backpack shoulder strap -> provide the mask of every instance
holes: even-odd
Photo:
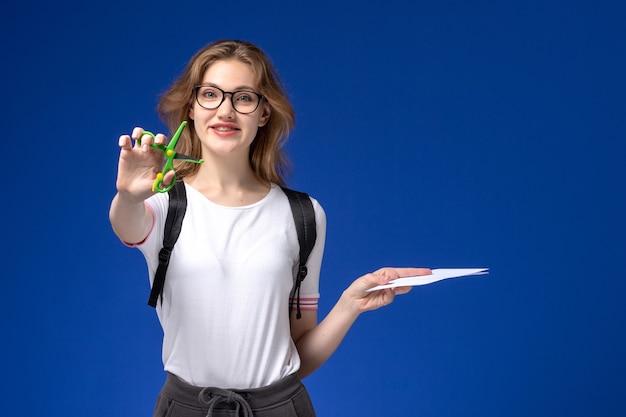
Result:
[[[315,213],[312,202],[307,194],[286,188],[282,188],[289,200],[297,232],[299,245],[299,264],[292,292],[292,303],[290,312],[295,298],[297,305],[296,319],[301,319],[300,302],[300,285],[308,273],[306,263],[316,241],[316,230]],[[159,262],[153,283],[148,304],[155,308],[158,300],[161,295],[172,250],[180,234],[187,204],[185,188],[183,181],[178,181],[169,192],[169,204],[164,233],[163,246],[159,254]]]
[[[160,295],[162,300],[162,292],[172,250],[180,234],[182,226],[182,222],[186,211],[187,201],[184,181],[177,181],[168,193],[169,195],[169,206],[165,224],[163,246],[159,253],[159,264],[156,271],[148,303],[151,307],[156,307]]]
[[[299,262],[298,271],[295,278],[294,287],[292,291],[292,299],[290,309],[290,315],[295,297],[297,308],[296,318],[301,319],[300,300],[300,287],[308,272],[306,265],[309,256],[315,244],[316,238],[316,231],[315,212],[311,200],[307,194],[282,187],[289,200],[296,228],[300,248],[299,255]]]

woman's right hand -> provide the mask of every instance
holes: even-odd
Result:
[[[118,143],[121,150],[118,167],[118,174],[116,184],[119,196],[130,202],[142,202],[153,194],[152,187],[157,174],[161,171],[164,163],[164,153],[151,147],[151,143],[166,144],[167,138],[162,134],[157,134],[154,138],[145,132],[143,128],[137,127],[133,129],[131,136],[125,135],[120,136]],[[170,172],[164,179],[164,183],[169,184],[174,173]]]
[[[133,244],[143,241],[148,234],[153,222],[152,214],[145,206],[144,201],[153,194],[152,188],[157,175],[162,169],[165,157],[162,151],[150,147],[152,143],[165,144],[167,140],[163,134],[157,134],[154,138],[138,126],[133,131],[131,135],[123,135],[119,137],[120,154],[116,186],[118,191],[112,202],[109,215],[112,226],[115,232],[121,240],[129,244]],[[175,172],[171,171],[165,177],[163,183],[168,184],[173,178]]]

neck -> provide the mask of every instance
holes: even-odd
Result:
[[[241,158],[207,157],[196,174],[185,178],[185,182],[203,194],[210,200],[218,204],[230,206],[237,206],[253,204],[266,196],[269,191],[269,183],[259,179],[252,169],[248,161]]]

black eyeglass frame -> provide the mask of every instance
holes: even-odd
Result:
[[[241,114],[250,114],[257,110],[264,96],[254,91],[250,90],[237,90],[233,92],[225,91],[220,88],[213,85],[197,85],[193,87],[194,95],[198,104],[203,108],[210,110],[214,110],[220,107],[226,99],[226,95],[230,94],[231,105],[235,111]],[[198,96],[199,88],[207,87],[214,88],[218,90],[222,93],[222,99],[217,106],[213,107],[206,107],[200,103]],[[255,108],[248,112],[242,112],[236,108],[234,101],[234,94],[243,92],[255,94],[259,99]]]

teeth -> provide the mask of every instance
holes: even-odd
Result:
[[[234,128],[226,127],[214,127],[214,129],[222,132],[230,131],[235,130]]]

